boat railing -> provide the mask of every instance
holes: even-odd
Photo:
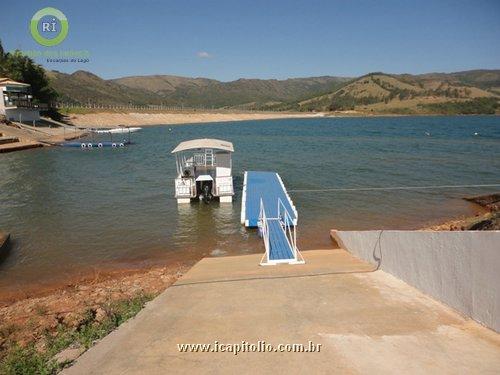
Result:
[[[217,177],[216,180],[216,195],[218,196],[222,196],[233,195],[234,191],[232,181],[232,177]]]
[[[182,164],[186,167],[194,167],[192,166],[201,167],[212,167],[216,166],[216,162],[206,163],[203,161],[198,160],[198,161],[191,160],[187,160]]]
[[[293,220],[289,212],[285,206],[280,198],[278,198],[278,217],[282,226],[284,227],[285,234],[293,251],[294,258],[297,259],[296,233],[296,229],[293,224]]]
[[[195,197],[196,195],[196,186],[193,182],[193,179],[179,178],[176,179],[175,190],[175,196],[180,198],[187,197]]]
[[[267,258],[267,262],[269,262],[269,255],[270,245],[269,234],[269,230],[265,209],[262,198],[260,200],[260,205],[259,224],[259,228],[264,241],[265,247],[265,253],[262,258],[263,260],[265,256]],[[262,259],[261,261],[262,264]]]
[[[194,165],[199,166],[204,166],[206,162],[205,155],[206,154],[194,154],[193,161],[194,159]]]
[[[223,184],[225,185],[221,185],[217,186],[216,191],[216,195],[219,196],[228,195],[232,195],[234,194],[233,190],[233,186],[229,184]]]
[[[204,153],[195,153],[190,157],[185,159],[184,163],[183,164],[188,167],[196,166],[197,167],[211,167],[216,166],[216,163],[215,158],[213,152],[208,152],[208,150]]]

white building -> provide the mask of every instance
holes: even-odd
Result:
[[[0,100],[0,114],[5,115],[8,120],[29,123],[40,120],[39,106],[32,103],[32,98],[30,86],[29,84],[22,83],[14,81],[8,78],[4,78],[0,77],[0,92],[2,96]]]

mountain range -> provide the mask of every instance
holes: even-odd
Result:
[[[473,70],[453,73],[433,73],[417,75],[403,74],[372,73],[359,77],[341,77],[329,76],[288,79],[284,80],[268,79],[242,79],[226,82],[205,78],[193,78],[165,75],[133,76],[107,80],[85,71],[79,71],[69,74],[53,71],[47,72],[53,86],[60,95],[59,100],[66,103],[81,104],[95,103],[109,105],[158,105],[213,108],[312,111],[349,111],[383,113],[490,113],[498,108],[498,102],[500,98],[500,70]]]

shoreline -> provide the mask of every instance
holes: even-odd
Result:
[[[51,120],[46,119],[42,119],[44,126],[33,126],[11,121],[5,122],[0,122],[0,135],[8,137],[12,139],[11,141],[0,145],[0,153],[7,153],[26,150],[34,148],[50,147],[56,143],[75,139],[84,136],[86,132],[65,124],[61,124]]]
[[[463,199],[476,205],[478,209],[475,215],[464,216],[453,218],[437,224],[427,226],[422,230],[441,231],[454,231],[477,230],[500,230],[500,193],[486,195],[469,197],[463,198]]]
[[[0,311],[4,308],[25,300],[41,299],[67,292],[83,286],[93,287],[113,281],[119,283],[123,280],[136,277],[140,279],[142,275],[146,275],[161,269],[174,269],[184,270],[189,268],[202,258],[193,257],[188,259],[156,260],[154,264],[143,265],[125,262],[121,267],[108,267],[97,270],[95,269],[76,274],[70,278],[52,282],[42,285],[37,284],[29,287],[24,287],[15,291],[4,290],[0,294]],[[483,208],[479,207],[474,214],[466,215],[444,219],[434,223],[430,223],[426,224],[422,223],[418,226],[415,226],[413,230],[448,231],[461,230],[468,230],[467,227],[481,221],[489,219],[495,214]]]
[[[44,126],[33,127],[28,125],[12,122],[12,126],[0,122],[0,133],[7,136],[18,138],[20,142],[0,146],[2,152],[12,152],[25,150],[38,147],[51,147],[58,142],[78,139],[89,133],[85,129],[102,128],[109,128],[123,126],[145,127],[158,126],[176,126],[215,123],[255,121],[262,120],[295,119],[338,118],[377,118],[386,117],[391,118],[400,117],[467,116],[499,116],[499,114],[483,115],[478,114],[464,115],[430,114],[399,114],[349,111],[327,112],[246,112],[218,110],[200,112],[196,111],[170,111],[148,110],[126,111],[98,109],[81,109],[80,113],[78,111],[66,113],[64,123],[47,118],[42,118],[42,122],[52,124],[56,126],[51,128]]]
[[[132,300],[141,296],[147,296],[154,297],[163,291],[191,268],[192,264],[178,262],[167,265],[153,267],[141,270],[116,272],[96,280],[88,279],[65,285],[46,293],[16,300],[0,306],[0,353],[5,350],[14,342],[24,345],[40,340],[47,332],[55,334],[60,323],[75,328],[79,325],[89,310],[98,311],[108,305],[122,301]]]
[[[52,147],[58,142],[79,139],[89,133],[86,129],[99,128],[109,128],[121,126],[134,126],[147,127],[154,126],[200,124],[239,121],[250,121],[295,118],[310,118],[325,117],[321,113],[263,112],[254,113],[248,112],[176,112],[172,111],[166,112],[155,111],[135,112],[129,111],[125,112],[98,110],[87,110],[82,113],[69,113],[63,123],[42,116],[41,120],[42,124],[35,127],[15,122],[0,122],[0,135],[16,138],[15,143],[0,145],[0,152],[7,153],[26,150],[31,148]]]
[[[176,261],[169,263],[158,264],[147,266],[131,266],[118,267],[114,269],[102,269],[91,271],[90,270],[73,275],[67,278],[63,278],[42,284],[27,283],[15,289],[0,290],[0,310],[4,308],[24,300],[41,299],[69,291],[82,286],[90,286],[97,285],[111,281],[119,281],[130,277],[133,278],[160,269],[173,267],[174,266],[180,269],[190,266],[197,261]]]
[[[199,124],[222,122],[230,122],[299,118],[305,119],[324,118],[349,118],[412,117],[457,116],[461,117],[468,116],[500,116],[500,114],[484,114],[456,115],[423,113],[419,114],[401,114],[348,111],[328,112],[243,112],[207,111],[203,112],[147,111],[124,111],[88,110],[83,113],[68,113],[67,120],[69,124],[82,128],[94,128],[120,126],[141,126],[145,127],[154,126]]]

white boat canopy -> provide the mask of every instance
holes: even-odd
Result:
[[[230,152],[234,152],[233,144],[231,142],[215,139],[211,139],[205,138],[203,139],[198,139],[181,142],[171,153],[175,153],[195,149],[218,149]]]
[[[209,175],[201,175],[196,178],[196,181],[213,181],[213,178]]]

